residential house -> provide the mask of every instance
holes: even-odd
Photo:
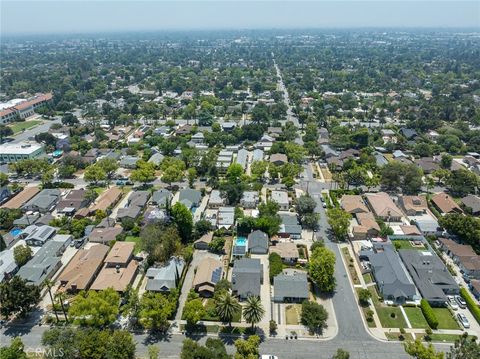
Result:
[[[89,242],[97,243],[108,244],[116,240],[116,237],[123,232],[122,226],[118,226],[98,227],[93,229],[89,236],[88,235]]]
[[[369,205],[376,217],[378,217],[387,222],[401,222],[402,217],[403,215],[401,211],[395,204],[388,194],[384,192],[380,192],[378,193],[369,193],[365,195],[366,198]]]
[[[135,243],[131,242],[116,242],[113,246],[105,259],[103,268],[100,271],[97,277],[91,286],[90,290],[103,290],[110,287],[119,292],[123,292],[127,289],[128,285],[132,284],[136,275],[138,267],[138,263],[133,257]]]
[[[122,196],[122,190],[118,187],[111,187],[105,191],[97,198],[95,202],[90,208],[90,213],[94,215],[97,210],[108,212],[118,203]]]
[[[308,281],[306,272],[295,270],[284,270],[284,272],[274,277],[273,282],[274,291],[273,298],[273,302],[290,303],[294,302],[299,303],[309,299]]]
[[[448,194],[441,192],[432,196],[431,201],[432,203],[435,207],[441,214],[458,213],[463,213],[462,209],[458,206],[458,205]]]
[[[471,289],[472,293],[478,301],[479,299],[480,301],[480,280],[472,280],[469,285],[470,289]]]
[[[223,278],[223,265],[221,261],[216,259],[207,257],[201,261],[197,267],[193,282],[193,287],[200,296],[205,297],[209,297],[213,296],[214,291],[215,287],[219,280]]]
[[[158,152],[158,153],[153,154],[148,160],[149,163],[153,163],[154,165],[158,167],[161,163],[163,160],[165,156],[162,154]]]
[[[301,239],[302,233],[302,228],[300,224],[296,215],[288,213],[279,213],[282,221],[279,232],[279,236],[285,238],[297,239]]]
[[[2,205],[1,208],[16,209],[21,208],[40,192],[40,189],[36,186],[32,186],[34,187],[27,187],[17,194],[12,198]]]
[[[359,213],[355,214],[358,225],[353,225],[352,230],[353,240],[363,240],[379,236],[381,230],[380,227],[376,221],[374,215],[370,212],[365,213]]]
[[[289,194],[285,191],[277,190],[273,190],[271,193],[271,200],[277,202],[278,206],[279,204],[279,209],[283,211],[288,211],[290,207],[290,203],[288,195]]]
[[[54,208],[60,198],[61,194],[60,190],[56,189],[44,189],[29,201],[23,205],[22,209],[25,211],[37,211],[41,213],[51,212]]]
[[[420,217],[415,217],[414,221],[416,226],[417,226],[421,233],[425,236],[429,236],[433,235],[434,236],[439,235],[443,232],[439,225],[437,220],[435,220],[432,216],[428,215],[425,215]]]
[[[245,149],[240,149],[237,154],[236,161],[237,164],[241,165],[244,170],[245,170],[247,166],[248,156],[248,151]]]
[[[290,264],[294,264],[298,261],[299,257],[299,252],[297,247],[295,243],[291,242],[280,242],[275,245],[276,246],[271,246],[270,249],[270,253],[275,253],[279,254],[282,259],[283,262]]]
[[[234,122],[224,122],[220,125],[222,126],[222,130],[226,132],[232,132],[236,127],[236,123]]]
[[[64,243],[52,240],[47,243],[37,252],[35,254],[32,259],[25,264],[17,273],[17,275],[31,284],[39,286],[46,280],[51,278],[62,265],[61,256],[65,248]]]
[[[441,260],[435,254],[430,251],[422,251],[414,249],[400,249],[398,252],[403,263],[407,269],[422,297],[434,306],[444,306],[447,299],[445,295],[454,295],[459,293],[459,287]]]
[[[254,149],[254,150],[252,154],[252,163],[256,161],[263,161],[264,157],[264,151],[260,149]]]
[[[179,193],[179,202],[183,204],[188,208],[190,209],[199,207],[202,199],[202,195],[200,191],[192,189],[182,189]]]
[[[85,207],[91,202],[86,196],[86,192],[83,188],[78,190],[74,189],[69,192],[66,197],[60,200],[56,206],[57,212],[61,213],[65,213],[72,214],[76,212],[80,209]]]
[[[259,203],[259,196],[258,192],[254,191],[247,191],[243,192],[242,197],[240,202],[242,207],[252,209],[257,207]]]
[[[144,224],[148,224],[168,221],[169,219],[165,211],[165,210],[155,207],[151,206],[147,207],[143,214],[143,219],[142,223]]]
[[[100,244],[96,244],[87,249],[80,249],[75,255],[62,272],[58,279],[60,282],[60,286],[59,290],[76,293],[75,292],[83,290],[88,290],[90,286],[99,272],[110,248],[108,246]]]
[[[185,262],[183,258],[177,257],[173,257],[162,267],[151,267],[147,270],[146,274],[147,280],[146,289],[147,291],[162,292],[168,292],[178,287],[183,271],[185,267]]]
[[[216,167],[220,173],[225,173],[228,168],[232,162],[233,158],[233,151],[225,150],[221,150],[217,157]]]
[[[202,236],[194,242],[194,248],[196,249],[203,250],[207,250],[209,249],[209,245],[211,242],[213,238],[213,231],[210,231]]]
[[[18,267],[16,263],[14,258],[14,254],[12,249],[6,249],[0,252],[0,283],[1,283],[5,280],[7,280],[14,276],[18,269]]]
[[[186,135],[193,131],[193,126],[189,124],[185,124],[180,126],[175,130],[175,135]]]
[[[225,205],[226,203],[226,198],[224,198],[219,190],[212,190],[209,197],[208,207],[217,209]]]
[[[382,243],[374,242],[372,250],[363,250],[358,253],[361,260],[368,260],[379,291],[386,300],[392,301],[398,304],[403,304],[405,301],[418,299],[416,288],[412,280],[407,274],[404,267],[401,262],[399,257],[391,242]]]
[[[222,228],[228,230],[232,228],[235,222],[235,212],[234,214],[235,208],[233,207],[220,207],[218,211],[217,222],[217,226],[220,230]]]
[[[116,218],[118,222],[126,218],[136,219],[140,214],[146,205],[149,199],[150,195],[150,191],[136,191],[131,193],[130,197],[128,199],[127,206],[124,208],[120,208],[117,212],[117,216]]]
[[[234,295],[238,296],[241,300],[245,300],[248,296],[260,296],[261,290],[261,284],[263,284],[263,266],[259,259],[243,258],[235,261],[232,273],[232,291]]]
[[[40,219],[41,215],[40,213],[36,212],[28,212],[22,215],[22,217],[17,219],[13,221],[13,225],[16,227],[24,228],[30,225],[35,224]]]
[[[480,256],[476,254],[474,250],[471,245],[467,245],[458,243],[450,239],[444,238],[439,238],[438,242],[447,255],[451,257],[456,264],[458,265],[462,272],[472,278],[480,279]]]
[[[284,165],[284,164],[288,163],[288,157],[284,154],[280,153],[270,154],[270,163],[272,163],[278,166]]]
[[[467,211],[473,215],[480,215],[480,196],[472,195],[471,194],[461,199],[461,201],[463,205],[467,210]]]
[[[43,226],[29,225],[31,226],[26,227],[23,231],[19,236],[19,238],[24,239],[27,244],[31,246],[42,246],[56,234],[57,229],[53,227],[47,225]]]
[[[400,129],[401,134],[408,140],[414,139],[414,138],[418,136],[416,130],[409,128],[404,127]]]
[[[398,200],[399,205],[407,216],[420,216],[427,213],[428,207],[427,201],[425,196],[400,196]]]
[[[139,158],[134,156],[125,156],[120,160],[119,165],[121,168],[130,169],[134,169],[137,167],[137,163],[139,160]]]
[[[343,195],[341,199],[340,204],[343,210],[351,214],[364,213],[368,213],[369,211],[362,198],[360,195]]]
[[[422,234],[418,227],[414,225],[400,225],[400,228],[404,235],[409,236],[421,236]]]
[[[422,169],[425,174],[430,174],[436,170],[440,169],[440,165],[439,164],[434,158],[430,157],[421,157],[423,158],[415,159],[414,163],[418,166],[416,167],[418,167]]]
[[[159,207],[160,208],[166,208],[168,202],[172,200],[173,196],[171,192],[169,190],[165,189],[161,189],[154,192],[151,199],[151,203]]]
[[[198,132],[191,136],[191,142],[199,144],[204,143],[204,138],[205,140],[204,134],[202,132]]]
[[[267,234],[259,230],[255,230],[248,235],[248,249],[251,254],[266,254],[268,253],[269,243],[269,239]]]

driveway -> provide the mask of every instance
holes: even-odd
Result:
[[[220,260],[222,256],[203,250],[195,250],[193,256],[192,260],[188,268],[181,290],[177,312],[175,318],[176,321],[181,320],[183,309],[187,299],[189,293],[192,288],[193,281],[195,274],[195,270],[202,260],[206,258],[212,258]]]
[[[270,320],[275,318],[272,318],[272,307],[273,305],[271,293],[271,287],[269,277],[269,266],[268,255],[258,255],[252,254],[250,258],[256,258],[260,260],[263,266],[263,283],[261,286],[260,298],[265,309],[265,314],[260,324],[268,325]]]

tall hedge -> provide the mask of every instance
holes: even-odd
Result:
[[[479,324],[480,322],[480,309],[477,305],[474,299],[473,299],[465,288],[461,288],[460,291],[461,296],[462,296],[467,304],[467,306],[477,321]]]
[[[429,303],[424,299],[422,299],[420,305],[423,314],[427,322],[432,329],[437,329],[438,325],[438,320]]]

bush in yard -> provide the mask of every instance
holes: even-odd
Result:
[[[367,289],[364,288],[360,289],[358,293],[359,301],[362,306],[368,306],[369,302],[369,300],[371,297],[372,296],[370,291]]]
[[[478,306],[476,304],[473,298],[469,295],[468,291],[464,288],[460,288],[460,293],[463,298],[467,304],[467,306],[477,321],[479,324],[480,322],[480,310]]]
[[[277,253],[271,253],[269,256],[269,270],[270,280],[272,281],[274,277],[282,272],[283,268],[283,263],[281,258],[279,254]]]
[[[424,299],[422,299],[421,302],[420,306],[423,314],[427,322],[432,329],[437,329],[438,325],[438,320],[429,303]]]

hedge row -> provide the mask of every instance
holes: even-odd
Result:
[[[463,297],[469,309],[477,321],[479,324],[480,322],[480,309],[477,305],[474,299],[473,299],[465,288],[461,288],[460,291],[461,296]]]
[[[423,314],[427,322],[432,329],[437,329],[439,323],[437,318],[430,305],[425,299],[421,299],[420,306]]]

